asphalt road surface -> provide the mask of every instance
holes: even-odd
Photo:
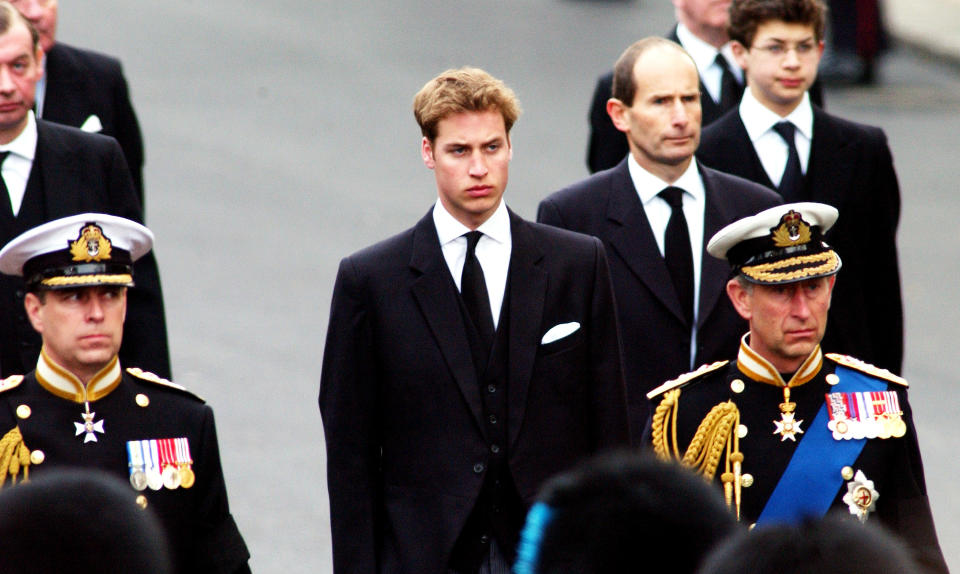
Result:
[[[513,130],[514,158],[506,200],[520,214],[532,218],[540,198],[585,175],[586,115],[594,81],[632,40],[668,31],[673,13],[667,1],[490,0],[475,2],[388,0],[151,1],[65,0],[60,5],[60,40],[122,57],[146,140],[147,222],[157,236],[176,381],[204,396],[214,407],[232,509],[253,555],[255,573],[329,572],[331,563],[322,428],[316,401],[328,309],[338,261],[344,255],[412,225],[436,199],[432,176],[419,159],[419,134],[411,113],[411,97],[428,79],[444,69],[469,64],[485,68],[515,89],[526,111]],[[960,569],[960,498],[956,497],[958,377],[953,368],[960,315],[960,194],[956,193],[960,170],[960,83],[956,71],[897,52],[885,60],[879,87],[827,91],[828,107],[836,113],[886,128],[900,176],[904,204],[900,238],[907,325],[906,375],[910,380],[931,498],[947,560]]]

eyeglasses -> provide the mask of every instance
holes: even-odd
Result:
[[[814,41],[805,41],[791,45],[784,43],[772,43],[762,46],[755,46],[750,50],[756,50],[772,58],[782,58],[792,51],[793,51],[798,59],[801,59],[813,56],[816,53],[817,45]]]

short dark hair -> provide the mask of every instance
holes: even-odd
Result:
[[[116,574],[136,572],[142,574],[168,574],[173,573],[167,536],[152,509],[138,507],[130,485],[103,471],[79,468],[48,469],[37,477],[0,491],[0,572],[7,574],[49,574],[71,571]],[[70,533],[53,540],[50,533]]]
[[[832,514],[820,520],[809,520],[797,525],[782,524],[757,527],[750,531],[737,534],[713,550],[703,563],[697,574],[739,574],[748,570],[751,574],[805,574],[813,572],[824,574],[874,574],[878,572],[895,572],[899,574],[919,574],[920,570],[902,541],[878,525],[869,523],[861,524],[851,516]]]
[[[651,36],[642,39],[632,44],[623,52],[614,65],[612,89],[612,97],[618,99],[626,105],[631,106],[635,97],[637,89],[634,73],[636,62],[643,53],[656,47],[673,47],[686,55],[685,51],[679,44],[658,36]]]
[[[823,39],[827,6],[820,0],[732,0],[730,7],[730,21],[728,31],[730,38],[738,42],[749,49],[752,45],[758,28],[767,22],[780,21],[791,24],[800,24],[812,26],[818,43]]]
[[[575,468],[548,481],[542,489],[528,519],[519,549],[517,573],[540,574],[618,574],[638,571],[638,563],[643,565],[642,571],[667,571],[677,574],[692,574],[701,560],[714,545],[738,529],[738,524],[724,502],[719,491],[685,467],[631,451],[608,453],[586,461]]]

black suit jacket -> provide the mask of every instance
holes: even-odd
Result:
[[[624,368],[634,441],[638,440],[646,423],[648,408],[646,393],[664,382],[690,370],[690,328],[685,319],[665,262],[629,173],[628,163],[626,157],[615,168],[601,172],[547,197],[539,206],[538,221],[598,237],[606,247],[613,283],[624,350]],[[747,331],[747,324],[736,312],[725,293],[725,285],[730,275],[729,264],[706,253],[706,245],[712,235],[731,222],[781,203],[778,195],[754,183],[699,166],[706,193],[706,200],[697,328],[696,364],[720,360],[737,352],[740,336]]]
[[[855,123],[835,117],[814,106],[813,140],[805,181],[805,199],[832,205],[840,211],[840,218],[825,238],[835,248],[844,262],[835,287],[823,346],[836,352],[851,355],[899,374],[902,366],[903,348],[903,317],[896,237],[900,208],[900,192],[891,154],[884,132],[879,128]],[[738,112],[733,110],[704,131],[697,155],[702,162],[714,168],[729,172],[773,188],[748,135]]]
[[[442,253],[430,212],[415,227],[341,261],[332,301],[321,379],[319,403],[325,431],[335,573],[365,574],[375,572],[445,574],[451,551],[479,495],[490,455],[482,418],[481,392],[472,360],[456,288]],[[598,240],[526,221],[511,213],[512,253],[509,268],[509,306],[508,335],[508,468],[521,499],[529,505],[545,479],[601,448],[628,442],[627,415],[614,303],[603,246]],[[576,321],[581,328],[566,337],[543,346],[542,337],[552,326]]]
[[[99,118],[103,128],[99,133],[112,136],[119,142],[130,170],[140,203],[143,205],[143,189],[142,170],[144,162],[144,151],[140,127],[129,97],[128,87],[120,61],[115,58],[95,52],[81,49],[57,42],[46,55],[45,67],[46,87],[42,118],[54,122],[80,128],[93,114]]]
[[[593,95],[589,116],[590,131],[587,154],[587,164],[591,173],[614,167],[625,157],[629,150],[625,134],[614,126],[606,110],[607,101],[612,97],[613,71],[603,74],[598,80]],[[728,111],[712,99],[701,81],[699,85],[702,114],[702,126],[706,127]],[[810,89],[811,100],[818,105],[823,106],[823,97],[821,85],[817,80]],[[667,39],[680,44],[675,26],[667,36]]]
[[[0,229],[3,244],[26,230],[55,219],[85,212],[107,213],[142,222],[140,206],[120,147],[113,138],[83,132],[78,129],[38,120],[38,141],[28,189],[38,180],[42,190],[42,213],[25,213],[23,207],[14,229]],[[128,291],[128,307],[120,356],[124,365],[154,372],[164,378],[170,378],[170,365],[162,293],[156,259],[151,251],[134,265],[134,279],[136,286]],[[23,307],[24,285],[20,278],[0,275],[0,340],[6,347],[4,355],[16,354],[19,360],[11,365],[9,360],[0,365],[4,376],[31,371],[35,366],[41,344],[39,335],[33,331]]]

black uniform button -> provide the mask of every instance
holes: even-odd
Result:
[[[488,392],[492,394],[496,392],[498,390],[497,389],[496,385],[490,384],[487,388]]]
[[[485,545],[489,543],[491,541],[490,540],[489,536],[485,535],[482,535],[480,538],[480,542]]]
[[[491,415],[493,414],[489,415],[488,419],[491,424],[496,424],[498,420],[496,415]]]
[[[481,474],[484,470],[486,466],[482,463],[476,463],[473,467],[473,471],[477,474]]]
[[[500,451],[500,449],[499,445],[495,444],[492,444],[490,448],[491,452],[495,454],[499,453]]]

